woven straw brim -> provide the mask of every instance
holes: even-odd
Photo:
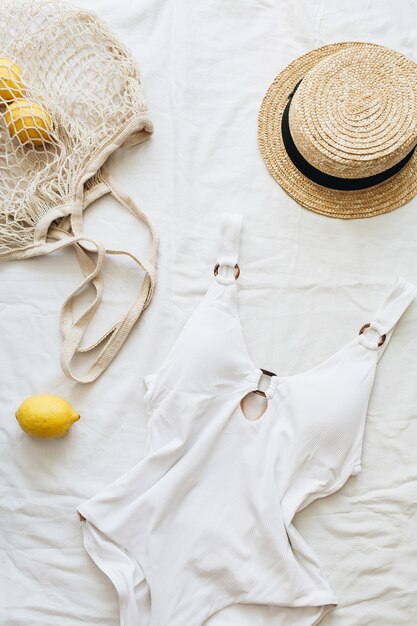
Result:
[[[291,197],[304,207],[322,215],[336,218],[347,219],[370,217],[391,211],[405,204],[417,194],[417,150],[405,167],[399,172],[386,181],[364,190],[348,191],[333,190],[315,183],[303,175],[294,165],[288,156],[283,143],[281,131],[281,119],[290,94],[299,80],[321,60],[327,56],[350,47],[363,46],[363,42],[343,42],[324,46],[309,52],[293,61],[274,80],[263,99],[258,118],[258,138],[261,154],[272,176]]]

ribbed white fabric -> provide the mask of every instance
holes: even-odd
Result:
[[[117,480],[77,507],[88,553],[112,581],[119,595],[121,626],[201,626],[224,609],[229,612],[233,605],[268,605],[274,609],[274,625],[313,626],[338,603],[315,554],[292,523],[293,515],[315,499],[333,493],[361,469],[361,452],[367,409],[379,358],[389,341],[394,327],[417,293],[417,287],[399,276],[365,333],[358,334],[325,361],[305,372],[290,376],[272,376],[266,392],[268,407],[261,417],[253,422],[245,418],[239,400],[258,387],[263,372],[251,360],[246,347],[237,309],[237,282],[229,276],[225,281],[224,266],[187,322],[159,370],[145,377],[147,388],[145,398],[149,411],[147,456]],[[225,213],[218,261],[233,266],[237,260],[241,215]],[[381,334],[387,334],[384,345],[377,347]]]

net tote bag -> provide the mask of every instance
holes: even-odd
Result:
[[[149,117],[138,69],[130,53],[92,12],[80,10],[60,0],[15,0],[3,3],[0,15],[0,39],[2,43],[0,63],[0,261],[9,261],[42,255],[73,245],[84,277],[81,283],[66,299],[60,312],[60,326],[62,337],[61,368],[68,377],[82,383],[92,382],[103,373],[119,351],[144,309],[148,306],[154,292],[158,238],[150,221],[129,196],[117,190],[105,164],[107,157],[117,149],[143,142],[153,133],[153,126]],[[83,229],[83,212],[93,201],[109,192],[150,229],[152,244],[149,259],[143,260],[124,250],[109,250],[100,242],[86,236]],[[119,320],[93,345],[81,347],[85,331],[100,304],[103,294],[102,268],[106,255],[127,254],[143,269],[137,296]],[[89,285],[95,289],[95,297],[78,318],[74,319],[73,306],[77,297]],[[77,353],[96,350],[83,376],[77,377],[70,368]]]

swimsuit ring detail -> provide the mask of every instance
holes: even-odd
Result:
[[[383,334],[380,339],[378,343],[378,347],[382,346],[384,343],[386,338],[386,334]],[[370,323],[365,323],[361,328],[359,332],[359,334],[363,334],[363,333],[365,329],[370,327]]]
[[[237,263],[234,265],[235,275],[235,280],[237,280],[240,274],[240,268],[238,264]],[[220,265],[221,264],[217,263],[216,264],[214,267],[214,275],[217,276]]]

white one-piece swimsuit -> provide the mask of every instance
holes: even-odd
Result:
[[[224,614],[223,624],[237,626],[254,624],[255,607],[262,605],[271,611],[271,626],[314,626],[338,604],[316,554],[293,525],[294,514],[316,499],[338,491],[351,475],[361,472],[361,453],[367,410],[377,365],[398,320],[417,294],[417,287],[399,276],[371,321],[330,357],[306,372],[289,376],[271,375],[265,393],[269,405],[259,419],[249,421],[242,411],[241,400],[264,380],[263,371],[252,362],[247,350],[237,310],[238,245],[242,219],[240,214],[224,213],[215,275],[202,300],[192,313],[158,371],[147,375],[145,400],[149,413],[146,456],[126,473],[77,507],[86,550],[101,570],[109,577],[118,593],[121,626],[198,626],[221,623],[214,620]]]

